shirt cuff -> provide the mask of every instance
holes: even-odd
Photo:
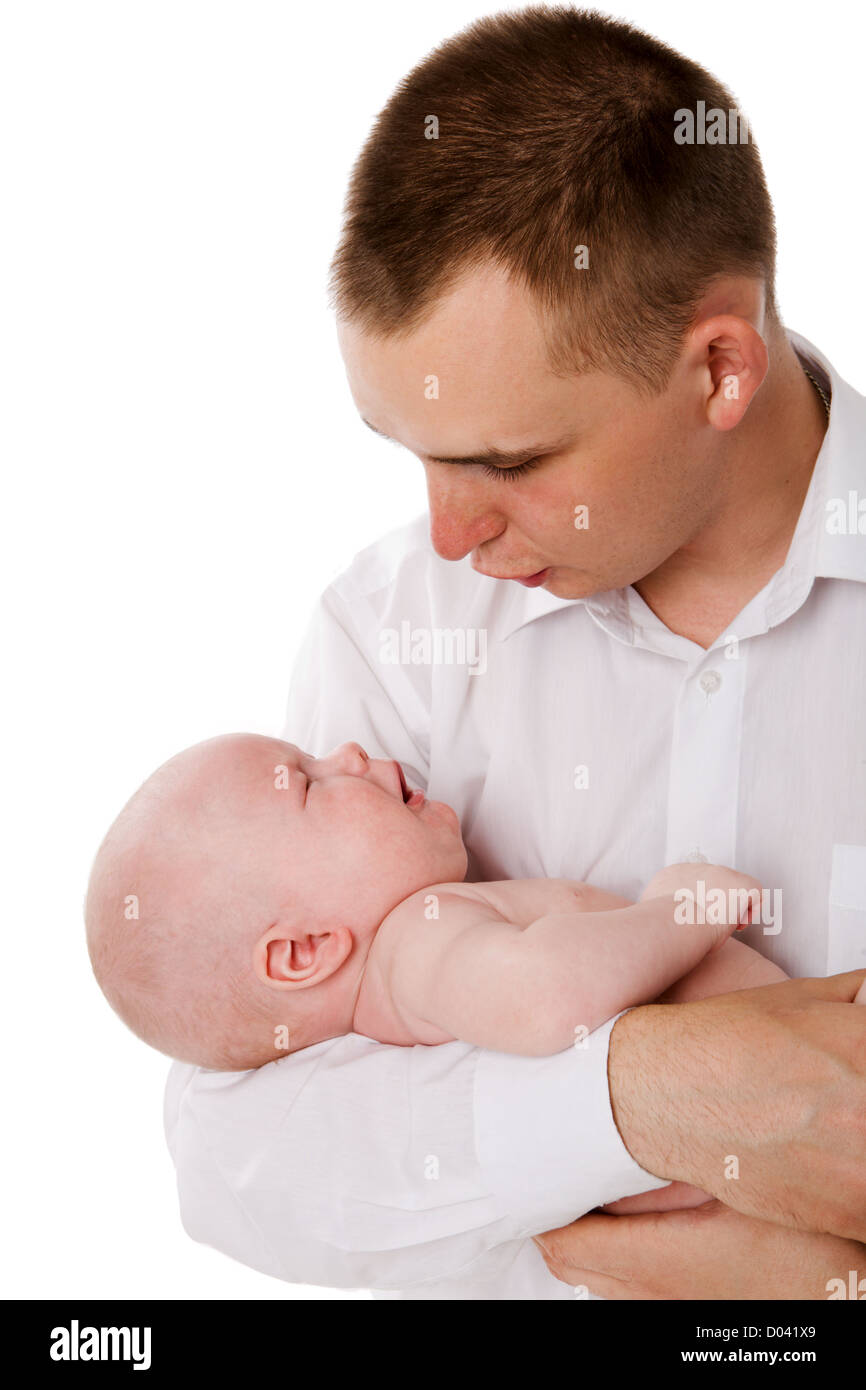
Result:
[[[595,1207],[643,1191],[667,1186],[669,1182],[644,1171],[629,1154],[615,1125],[610,1102],[607,1067],[610,1032],[624,1010],[576,1045],[552,1056],[532,1058],[482,1051],[476,1071],[476,1144],[480,1168],[504,1214],[517,1221],[527,1234],[534,1234],[574,1220]]]

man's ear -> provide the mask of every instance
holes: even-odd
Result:
[[[707,372],[708,391],[705,408],[708,423],[718,430],[724,431],[736,427],[766,376],[769,364],[769,354],[764,340],[750,322],[733,315],[718,315],[700,323],[691,334],[692,350]]]
[[[294,924],[284,919],[271,924],[254,946],[253,964],[257,978],[268,986],[284,990],[306,988],[321,983],[335,973],[350,954],[353,946],[353,936],[350,928],[339,926],[323,933],[311,933],[305,924]]]

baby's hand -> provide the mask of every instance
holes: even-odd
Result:
[[[760,907],[761,884],[757,879],[724,866],[690,862],[668,866],[654,876],[642,893],[641,900],[675,894],[684,911],[693,911],[694,917],[687,919],[716,928],[717,936],[713,949],[717,949],[734,931],[743,930],[752,920],[752,909]]]

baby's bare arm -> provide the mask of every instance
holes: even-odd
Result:
[[[600,912],[567,911],[545,914],[522,928],[479,901],[448,903],[442,920],[422,924],[403,918],[398,932],[389,932],[380,947],[389,951],[386,987],[403,1023],[414,1040],[432,1043],[455,1037],[485,1048],[528,1055],[548,1055],[572,1045],[578,1032],[592,1031],[625,1007],[654,999],[726,939],[737,924],[680,921],[676,898],[670,895]],[[731,874],[703,864],[701,871],[711,882],[713,873]]]
[[[695,967],[664,992],[655,1002],[661,1003],[687,1002],[779,982],[789,978],[782,969],[742,941],[730,938],[719,950],[708,955]]]

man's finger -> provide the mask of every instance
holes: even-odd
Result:
[[[629,1284],[594,1270],[575,1269],[571,1265],[561,1270],[550,1262],[546,1261],[549,1272],[573,1289],[576,1299],[586,1298],[591,1294],[609,1301],[628,1301],[650,1297],[644,1289],[634,1284]]]
[[[591,1212],[573,1223],[542,1234],[535,1238],[552,1272],[569,1284],[582,1282],[576,1277],[573,1282],[568,1272],[594,1272],[628,1283],[639,1274],[643,1250],[651,1252],[653,1260],[657,1259],[657,1239],[659,1228],[659,1213],[647,1213],[625,1216]],[[640,1237],[648,1237],[646,1244]]]

